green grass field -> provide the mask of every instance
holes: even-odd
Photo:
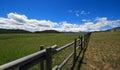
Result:
[[[5,63],[9,62],[22,57],[33,53],[39,51],[40,45],[44,45],[46,47],[44,48],[49,47],[56,44],[59,46],[57,47],[60,47],[70,42],[71,42],[81,34],[0,34],[0,65],[4,64]],[[73,51],[71,48],[69,48],[55,55],[53,61],[54,66],[55,64],[59,64],[66,58],[69,53]],[[31,70],[35,70],[38,68],[36,67],[35,67]],[[65,67],[67,67],[66,65]]]
[[[9,62],[22,57],[33,53],[39,51],[40,45],[45,45],[45,49],[47,47],[53,46],[51,45],[57,44],[58,46],[59,47],[64,45],[72,41],[80,35],[81,34],[0,34],[0,65],[4,64],[5,63]],[[84,56],[83,62],[81,68],[77,67],[79,63],[79,59],[78,61],[75,69],[82,70],[119,70],[120,68],[120,32],[102,32],[98,33],[93,33],[91,34],[88,46]],[[53,57],[53,65],[59,64],[67,57],[70,52],[72,52],[72,47],[71,47],[59,53],[54,56]],[[71,65],[72,65],[72,59],[70,59],[71,61],[68,62],[67,65],[64,66],[63,70],[67,70],[70,69]],[[31,69],[32,70],[37,70],[38,68],[38,66],[36,66]],[[80,59],[81,55],[79,58]]]
[[[120,68],[120,32],[103,32],[99,33],[92,33],[92,35],[91,35],[87,50],[86,51],[85,55],[81,69],[82,70],[119,70]]]

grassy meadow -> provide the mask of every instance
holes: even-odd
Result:
[[[81,35],[79,34],[63,34],[59,33],[61,34],[0,34],[0,65],[1,65],[14,60],[22,57],[33,53],[39,51],[40,45],[44,45],[46,49],[46,47],[49,47],[56,44],[59,46],[57,47],[60,47],[68,43],[73,41],[73,40],[79,36]],[[53,61],[54,66],[55,64],[59,64],[67,57],[69,53],[73,51],[72,48],[73,47],[69,48],[55,55]],[[38,69],[38,66],[35,66],[35,67],[30,70],[34,70]],[[70,66],[65,66],[65,70],[66,69]]]
[[[90,39],[87,50],[86,51],[83,61],[83,63],[81,69],[82,70],[119,70],[120,68],[120,32],[102,32],[98,33],[92,33]]]
[[[49,47],[56,44],[60,47],[72,41],[79,36],[81,35],[79,34],[65,34],[59,33],[61,34],[0,34],[0,65],[4,64],[5,63],[9,62],[22,57],[33,53],[39,51],[40,45],[44,45],[46,47],[44,48]],[[74,70],[119,70],[120,68],[120,32],[101,32],[97,33],[92,33],[89,40],[88,46],[84,55],[84,58],[82,62],[81,67],[79,66],[80,62],[81,56],[79,56],[78,61],[76,63]],[[68,55],[68,54],[72,52],[73,51],[73,47],[71,47],[59,53],[54,56],[53,57],[53,66],[57,64],[58,66]],[[72,57],[64,67],[62,70],[70,70],[70,69],[72,65],[72,59],[73,61]],[[37,70],[39,67],[39,65],[37,65],[30,69],[31,70]],[[78,51],[77,53],[79,53]]]

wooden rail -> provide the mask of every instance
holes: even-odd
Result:
[[[67,44],[66,45],[59,48],[57,48],[57,45],[54,45],[48,48],[44,49],[44,46],[42,46],[40,47],[40,51],[37,52],[32,54],[16,60],[5,64],[0,66],[0,70],[13,70],[17,68],[17,69],[22,70],[26,70],[34,66],[35,65],[40,63],[40,68],[41,70],[45,70],[44,65],[45,62],[43,61],[46,60],[46,67],[45,65],[46,69],[47,70],[61,70],[62,68],[68,61],[73,55],[74,57],[73,56],[74,61],[76,57],[76,52],[78,48],[83,48],[83,44],[85,44],[87,40],[86,40],[90,33],[88,33],[84,35],[79,37],[72,42]],[[56,54],[61,51],[71,46],[71,45],[75,45],[72,47],[74,47],[73,51],[69,54],[67,58],[59,65],[56,65],[56,66],[52,68],[52,57],[55,53]],[[78,47],[77,45],[78,43]]]

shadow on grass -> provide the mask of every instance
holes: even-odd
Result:
[[[82,43],[82,47],[81,45],[79,53],[75,60],[73,60],[73,64],[71,68],[71,70],[77,69],[75,70],[80,70],[81,66],[83,62],[84,56],[87,49],[90,38],[91,33],[87,33],[89,34],[84,35],[83,42]],[[76,64],[78,64],[76,68],[75,69]]]

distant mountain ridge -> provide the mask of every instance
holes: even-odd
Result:
[[[33,33],[61,33],[61,32],[54,30],[45,30],[43,31],[37,31]]]
[[[23,30],[17,29],[0,29],[0,34],[4,34],[17,33],[61,33],[61,32],[54,30],[48,30],[40,31],[32,32]]]
[[[114,32],[119,32],[120,31],[120,27],[116,27],[108,30],[105,31]]]
[[[17,29],[0,29],[0,34],[4,34],[17,33],[31,33],[31,32],[23,30]]]
[[[102,31],[93,31],[96,32],[120,32],[120,27],[116,27],[114,28]]]

